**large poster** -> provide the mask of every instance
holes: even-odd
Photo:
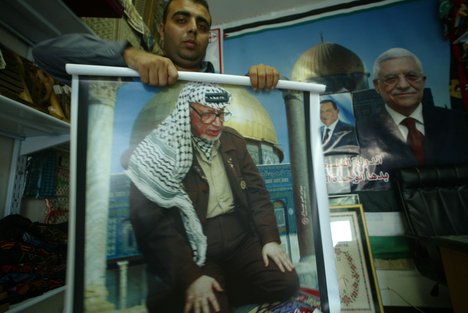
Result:
[[[280,198],[270,198],[262,186],[263,180],[256,169],[256,164],[282,161],[282,151],[276,146],[270,120],[252,90],[243,86],[249,84],[249,77],[201,73],[179,73],[180,82],[168,88],[155,88],[142,84],[136,77],[136,72],[126,69],[77,65],[67,67],[74,75],[73,82],[74,94],[73,105],[75,118],[72,131],[72,165],[71,220],[72,234],[68,267],[67,312],[114,312],[119,311],[146,312],[155,298],[161,303],[182,306],[184,301],[176,301],[167,291],[173,277],[193,267],[209,275],[215,259],[211,253],[217,248],[216,237],[208,235],[204,245],[204,234],[218,233],[217,221],[229,221],[225,235],[236,235],[232,240],[243,239],[236,246],[236,253],[244,242],[250,242],[250,234],[278,233],[284,252],[294,263],[295,270],[290,272],[300,288],[288,299],[258,300],[242,303],[243,311],[254,312],[262,310],[281,312],[287,309],[309,312],[319,309],[323,312],[338,312],[340,307],[329,220],[328,203],[323,173],[316,169],[323,168],[318,126],[307,129],[294,125],[295,131],[309,132],[310,143],[303,146],[310,157],[300,166],[305,174],[315,172],[312,186],[301,186],[300,212],[294,215],[306,217],[291,231],[286,209],[293,200],[286,195]],[[226,120],[225,137],[219,139],[219,153],[221,161],[226,172],[226,182],[215,186],[206,182],[206,165],[193,155],[199,150],[203,154],[210,141],[199,141],[192,135],[201,124],[194,125],[192,118],[197,115],[204,125],[212,111],[200,111],[200,100],[207,104],[229,101],[229,107],[216,109],[215,118]],[[326,87],[317,84],[280,81],[278,89],[271,91],[276,98],[282,99],[284,90],[295,97],[287,104],[304,106],[304,102],[315,108],[307,118],[313,126],[318,124],[319,93]],[[207,189],[226,188],[230,186],[235,205],[231,212],[221,214],[222,220],[207,214]],[[251,281],[239,285],[247,272],[243,267],[233,275],[220,276],[230,302],[249,288]],[[236,266],[232,253],[222,261],[232,263],[225,267]],[[253,258],[257,253],[244,253],[243,259]],[[245,137],[246,147],[238,140]],[[272,270],[267,277],[275,276]],[[223,176],[219,170],[215,176]],[[252,232],[247,230],[259,226]]]
[[[406,1],[376,1],[370,4],[349,3],[312,11],[287,18],[281,18],[225,29],[224,62],[226,72],[234,72],[250,64],[265,63],[277,67],[284,76],[292,80],[320,82],[328,86],[323,98],[333,99],[338,104],[340,127],[348,126],[350,136],[341,137],[342,142],[332,144],[332,139],[324,143],[329,194],[356,192],[385,191],[391,189],[392,171],[396,168],[421,164],[425,165],[468,162],[466,112],[452,112],[450,100],[450,90],[455,90],[449,77],[450,59],[450,42],[444,38],[443,27],[438,16],[439,0],[410,0]],[[403,48],[413,53],[421,62],[421,72],[416,82],[419,91],[423,94],[420,127],[425,136],[425,163],[419,163],[406,142],[408,127],[396,125],[387,112],[385,94],[375,90],[374,61],[384,52],[392,48]],[[274,120],[280,145],[288,146],[286,125],[282,123],[285,107],[268,98],[266,108]],[[394,210],[388,204],[387,197],[373,197],[377,204],[363,206],[367,210]],[[289,151],[285,150],[285,162],[290,159]],[[405,69],[405,80],[414,78],[406,75],[409,70]],[[347,140],[345,150],[339,148]],[[402,89],[398,86],[392,92]]]

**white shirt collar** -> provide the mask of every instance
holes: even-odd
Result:
[[[422,103],[419,103],[415,110],[408,116],[402,115],[401,113],[397,112],[385,103],[385,108],[397,126],[400,131],[402,138],[406,138],[408,133],[408,129],[400,123],[407,117],[411,117],[415,119],[416,121],[416,128],[423,134],[425,134],[424,119],[423,120],[422,107]]]
[[[415,119],[418,123],[424,125],[424,122],[422,112],[422,103],[419,103],[415,110],[414,110],[410,116],[405,116],[391,108],[388,104],[385,104],[385,108],[386,110],[397,125],[401,125],[399,124],[407,117],[411,117]]]

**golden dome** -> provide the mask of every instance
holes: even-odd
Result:
[[[178,82],[174,85],[167,88],[163,88],[150,99],[140,112],[133,126],[130,144],[132,146],[138,143],[158,125],[172,112],[176,105],[176,100],[184,85],[182,82]]]
[[[271,118],[269,114],[255,96],[250,93],[245,87],[228,85],[230,86],[222,86],[232,94],[232,100],[228,110],[233,113],[232,118],[224,124],[235,129],[247,139],[251,139],[257,141],[267,142],[274,145],[278,144],[276,132]]]
[[[224,124],[235,129],[246,138],[254,141],[265,142],[277,146],[278,142],[274,126],[270,116],[263,106],[245,87],[229,85],[222,86],[232,94],[232,101],[228,109],[233,113],[232,119]],[[174,109],[177,97],[185,83],[180,82],[171,87],[163,89],[152,97],[139,114],[133,128],[131,143],[134,144],[140,141]]]
[[[353,73],[365,73],[365,67],[359,56],[352,51],[340,45],[332,43],[320,43],[305,51],[297,60],[292,70],[291,79],[298,81],[307,81],[315,77],[320,77],[334,75],[339,75]]]

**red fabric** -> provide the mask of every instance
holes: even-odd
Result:
[[[449,39],[452,44],[451,51],[452,49],[452,56],[455,67],[456,72],[459,82],[461,98],[465,110],[468,110],[468,82],[466,70],[467,65],[467,60],[463,60],[464,49],[462,43],[453,43],[468,29],[467,25],[460,24],[460,18],[463,18],[462,7],[467,4],[465,0],[452,0],[453,5],[447,27],[447,35]]]

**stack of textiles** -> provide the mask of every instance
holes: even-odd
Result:
[[[0,289],[4,296],[0,304],[14,304],[42,294],[65,284],[67,241],[67,224],[45,224],[34,222],[20,215],[10,215],[0,219]]]

